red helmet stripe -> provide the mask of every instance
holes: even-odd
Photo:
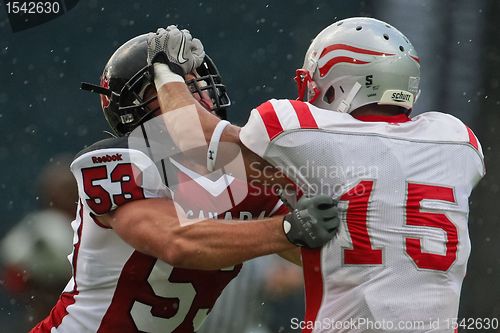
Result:
[[[319,69],[320,73],[321,77],[322,76],[326,75],[333,66],[340,63],[362,64],[364,64],[371,63],[369,62],[360,60],[349,57],[341,56],[337,57],[335,57],[331,59],[323,66]]]
[[[393,56],[394,54],[387,53],[370,50],[356,47],[345,44],[334,44],[324,48],[320,56],[321,59],[324,56],[328,53],[335,50],[345,50],[357,53],[364,54],[382,56],[384,55],[389,56]]]
[[[419,57],[410,55],[410,57],[418,63],[420,63],[420,61]]]

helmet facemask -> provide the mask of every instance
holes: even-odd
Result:
[[[222,83],[222,79],[213,61],[207,56],[206,56],[203,63],[195,71],[196,78],[185,82],[193,95],[196,93],[201,101],[203,98],[203,92],[206,92],[211,100],[212,105],[209,111],[224,120],[227,118],[227,112],[226,110],[231,104],[225,85]]]

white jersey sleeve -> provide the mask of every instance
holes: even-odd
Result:
[[[251,111],[249,119],[246,125],[240,130],[240,139],[243,144],[259,156],[263,157],[270,142],[286,130],[317,128],[316,122],[310,111],[310,104],[294,100],[281,99],[281,100],[272,99],[263,103]]]
[[[114,138],[99,142],[83,151],[78,155],[71,165],[71,169],[77,182],[79,194],[83,205],[96,215],[107,214],[121,205],[130,201],[146,198],[167,197],[171,194],[164,183],[156,165],[144,152],[126,147],[126,138]]]

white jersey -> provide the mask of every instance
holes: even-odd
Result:
[[[270,100],[253,110],[249,120],[240,133],[240,139],[247,147],[274,165],[283,169],[305,192],[331,195],[339,200],[341,223],[337,236],[320,250],[303,250],[303,257],[306,291],[306,320],[295,324],[306,332],[453,332],[453,320],[457,317],[461,287],[470,251],[470,244],[467,224],[469,209],[468,200],[472,190],[485,173],[482,151],[479,142],[470,129],[453,116],[436,112],[429,112],[410,119],[403,115],[381,119],[372,116],[372,121],[360,121],[348,114],[323,110],[308,103],[285,100]]]
[[[73,276],[49,316],[33,329],[31,333],[136,333],[141,332],[158,333],[192,333],[197,331],[227,284],[239,273],[241,265],[213,271],[184,269],[173,267],[155,258],[137,251],[123,240],[111,229],[99,223],[96,216],[108,213],[127,202],[140,199],[170,197],[171,193],[165,184],[166,170],[152,161],[144,152],[128,147],[128,141],[126,137],[104,140],[81,152],[70,166],[78,184],[80,200],[76,219],[72,224],[74,231],[74,251],[69,257],[73,267]],[[181,180],[176,193],[176,202],[181,204],[193,217],[210,217],[217,208],[214,204],[224,199],[231,190],[238,191],[235,187],[245,186],[232,178],[221,181],[212,181],[178,164],[177,175]],[[283,213],[283,207],[278,198],[259,197],[251,194],[219,217],[228,219],[237,218],[254,218],[268,216],[275,212]]]

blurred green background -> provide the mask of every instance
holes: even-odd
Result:
[[[412,42],[420,56],[422,69],[422,92],[414,112],[437,110],[452,114],[460,118],[474,130],[482,144],[486,159],[488,173],[476,189],[471,199],[470,227],[472,242],[472,252],[462,294],[460,317],[500,317],[500,222],[494,209],[500,202],[500,141],[496,135],[500,128],[500,24],[500,0],[450,1],[425,0],[333,1],[305,0],[240,2],[225,0],[203,1],[125,1],[81,0],[76,7],[63,16],[38,27],[12,34],[3,3],[0,7],[0,174],[0,238],[19,220],[38,205],[35,181],[42,167],[56,155],[63,152],[74,154],[84,147],[106,136],[103,132],[107,127],[96,96],[79,90],[80,81],[97,82],[105,63],[117,46],[134,36],[173,23],[187,29],[203,41],[207,52],[216,62],[227,86],[233,103],[228,116],[231,121],[241,124],[245,122],[252,107],[270,98],[295,98],[294,71],[302,65],[303,56],[312,38],[326,26],[339,19],[352,16],[369,16],[384,20],[401,30]],[[8,327],[14,327],[21,306],[0,290],[0,331],[11,332]]]

